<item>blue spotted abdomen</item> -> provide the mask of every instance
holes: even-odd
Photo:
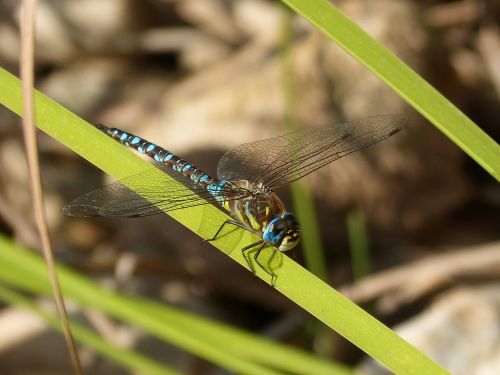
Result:
[[[125,146],[135,149],[140,153],[144,154],[165,165],[173,170],[185,176],[191,180],[193,184],[202,186],[206,188],[212,196],[216,197],[217,201],[227,210],[231,210],[230,209],[222,194],[223,188],[231,182],[225,181],[221,181],[212,177],[183,159],[167,150],[136,135],[114,128],[109,128],[101,124],[97,124],[96,127]]]

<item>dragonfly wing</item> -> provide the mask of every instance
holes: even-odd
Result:
[[[221,159],[218,166],[218,175],[220,179],[233,180],[247,180],[252,184],[261,185],[271,189],[282,187],[344,156],[387,138],[400,130],[407,120],[406,116],[398,114],[392,114],[369,117],[333,125],[306,128],[281,136],[240,145],[235,147],[226,153]]]
[[[189,178],[165,168],[165,171],[176,180],[151,172],[155,168],[151,168],[102,188],[88,193],[76,199],[63,208],[63,213],[68,216],[85,217],[101,216],[106,217],[137,217],[148,216],[175,210],[207,204],[214,204],[218,203],[217,199],[209,193],[205,186],[194,184]],[[224,187],[221,193],[226,200],[231,200],[244,198],[250,193],[247,189],[232,186]],[[128,186],[134,187],[132,191]]]

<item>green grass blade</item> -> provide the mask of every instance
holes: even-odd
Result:
[[[79,324],[73,322],[71,325],[73,335],[81,343],[93,348],[104,356],[112,360],[126,369],[146,375],[180,375],[180,373],[171,369],[166,366],[130,350],[126,350],[110,344],[88,329]],[[46,311],[37,304],[20,294],[10,289],[0,285],[0,299],[7,303],[27,309],[40,316],[48,325],[61,332],[61,325],[57,316]]]
[[[233,356],[295,374],[328,374],[349,375],[354,373],[345,366],[337,365],[299,350],[287,347],[234,328],[157,303],[142,298],[126,296],[108,291],[63,266],[58,266],[58,273],[66,298],[85,306],[97,309],[115,318],[120,319],[143,329],[150,334],[191,352],[203,356],[196,347],[192,347],[178,340],[179,334],[194,338],[210,346]],[[0,280],[30,292],[50,296],[50,289],[43,260],[40,255],[14,245],[0,235],[0,267],[3,271],[0,275]],[[214,360],[208,356],[206,360]]]
[[[327,0],[281,0],[305,18],[326,35],[384,81],[412,106],[432,123],[494,177],[500,181],[500,148],[498,144],[475,124],[448,100],[407,65],[377,42],[358,26],[344,15]]]
[[[215,322],[191,317],[186,313],[175,317],[169,311],[167,315],[163,308],[157,304],[140,302],[136,307],[143,310],[149,314],[160,319],[170,318],[177,325],[194,332],[214,344],[225,348],[236,356],[257,362],[291,374],[312,374],[353,375],[354,371],[345,366],[338,365],[319,357],[314,357],[305,352],[282,345],[278,345],[272,341],[239,331]]]
[[[274,270],[277,276],[276,289],[377,360],[398,374],[439,374],[446,373],[443,369],[370,315],[286,256],[278,257],[280,264]],[[150,168],[146,162],[75,115],[37,91],[35,96],[37,126],[51,136],[72,149],[97,166],[116,178],[121,178]],[[215,207],[207,205],[169,213],[169,215],[205,239],[210,238],[228,217]],[[239,249],[257,240],[256,236],[247,231],[236,231],[231,235],[225,235],[212,244],[242,265],[246,265]],[[19,80],[4,70],[0,70],[0,102],[19,115],[21,109]],[[195,342],[204,353],[220,361],[226,360],[228,369],[240,364],[215,350]],[[275,249],[266,248],[262,253],[260,260],[269,263],[275,253]],[[170,181],[170,177],[155,168],[149,175],[158,180]],[[257,276],[269,283],[269,275],[257,267]],[[150,329],[156,329],[157,325],[151,325]]]

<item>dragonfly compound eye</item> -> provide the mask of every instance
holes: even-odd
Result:
[[[277,247],[281,251],[286,251],[295,247],[298,243],[300,239],[300,231],[299,226],[294,216],[290,213],[286,213],[278,217],[271,221],[265,231],[263,237],[264,240],[272,245]]]

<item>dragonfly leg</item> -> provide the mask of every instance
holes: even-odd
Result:
[[[263,243],[259,248],[254,256],[254,259],[261,269],[271,276],[271,284],[274,288],[277,276],[276,275],[272,270],[270,264],[277,252],[273,252],[273,253],[267,264],[268,268],[264,267],[264,265],[263,264],[259,262],[258,258],[261,252],[264,248],[265,247],[265,243]]]
[[[252,249],[259,245],[261,246],[258,251],[259,252],[265,246],[265,242],[262,240],[260,240],[247,246],[241,249],[241,252],[251,271],[251,272],[255,274],[255,270],[254,266],[249,257],[247,254],[247,251]]]
[[[227,225],[233,225],[237,227],[245,229],[245,227],[240,223],[234,220],[230,219],[229,219],[225,221],[224,222],[219,228],[215,234],[212,238],[208,239],[202,241],[202,244],[207,242],[211,242],[215,240],[216,240],[223,228]]]

